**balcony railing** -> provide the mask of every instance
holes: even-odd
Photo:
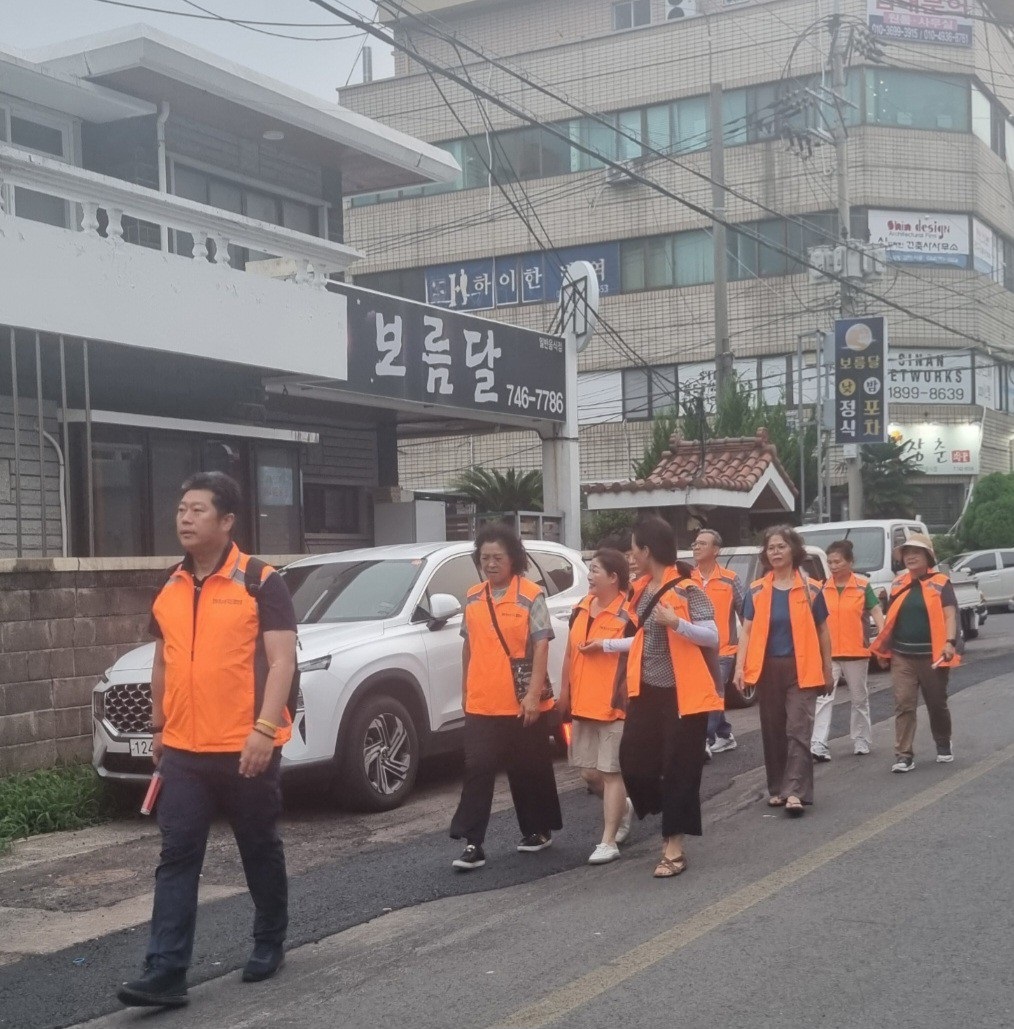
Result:
[[[290,262],[295,282],[324,288],[329,276],[343,270],[363,256],[346,246],[92,172],[0,143],[0,214],[8,214],[13,189],[22,188],[70,202],[73,226],[77,231],[101,237],[103,227],[111,245],[124,245],[124,217],[157,225],[162,233],[173,230],[177,244],[188,238],[193,241],[191,257],[204,258],[211,273],[232,271],[229,261],[229,246],[244,248]]]

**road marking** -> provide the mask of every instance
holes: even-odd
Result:
[[[489,1029],[539,1029],[554,1022],[674,954],[703,936],[814,872],[995,769],[1014,757],[1014,743],[910,798],[766,876],[711,905],[686,921],[644,942],[495,1024]]]

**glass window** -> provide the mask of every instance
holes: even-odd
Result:
[[[778,92],[779,87],[775,84],[766,84],[753,87],[747,90],[748,104],[747,138],[751,142],[766,140],[775,136],[775,120],[774,116],[779,97]]]
[[[152,439],[150,444],[151,490],[153,521],[153,555],[176,555],[180,548],[175,525],[175,512],[179,501],[181,484],[198,468],[199,459],[195,454],[192,440],[179,437]]]
[[[434,573],[426,589],[425,598],[427,600],[437,593],[449,594],[457,599],[463,606],[467,597],[468,590],[479,582],[479,574],[470,555],[459,555],[443,563]]]
[[[619,160],[630,160],[641,157],[643,153],[641,143],[643,133],[641,108],[622,112],[618,115],[617,156]]]
[[[672,236],[652,237],[646,241],[646,286],[650,289],[657,289],[673,285],[674,281],[673,250]]]
[[[652,416],[675,406],[678,400],[677,377],[677,366],[660,366],[651,369],[651,412]]]
[[[714,265],[714,251],[712,234],[705,229],[676,234],[675,239],[675,283],[679,286],[702,284],[713,281]]]
[[[1014,568],[1014,551],[1002,551],[1000,555],[1003,568]]]
[[[678,154],[704,149],[709,145],[709,109],[707,96],[680,100],[675,106],[674,121],[678,131],[674,133],[675,149]]]
[[[241,206],[246,208],[241,212],[250,218],[272,224],[280,224],[281,220],[278,201],[274,197],[250,190],[242,191],[237,187],[228,184],[213,182],[211,186],[211,196],[216,199],[215,206],[222,207],[228,210],[235,210],[235,208],[216,201],[220,199],[233,204],[245,192]]]
[[[785,254],[775,247],[785,247],[785,222],[780,219],[770,219],[756,223],[755,230],[770,246],[763,243],[759,244],[759,275],[764,276],[786,275],[788,259]]]
[[[256,449],[256,510],[257,544],[259,553],[276,554],[296,553],[303,550],[300,529],[299,483],[298,455],[295,448],[257,444]]]
[[[564,174],[570,171],[571,155],[572,151],[567,143],[548,131],[540,130],[540,145],[542,161],[541,176],[548,177]]]
[[[567,558],[559,554],[530,550],[529,557],[537,562],[543,572],[549,595],[564,591],[570,588],[574,585],[575,578],[573,566]]]
[[[645,141],[650,148],[658,151],[669,152],[673,144],[673,118],[675,111],[675,105],[667,103],[648,107],[645,111],[646,136]]]
[[[420,560],[333,561],[318,566],[293,589],[293,600],[298,624],[307,624],[375,620],[390,617],[401,609],[422,567]]]
[[[352,486],[335,484],[305,482],[302,488],[305,532],[316,534],[354,535],[361,533],[361,505],[360,488]]]
[[[626,292],[632,292],[646,289],[645,248],[645,240],[623,240],[620,248],[621,264],[621,291]]]
[[[147,465],[144,443],[120,443],[92,442],[93,468],[95,551],[97,556],[131,556],[146,553],[145,516],[147,509],[146,475]]]
[[[973,574],[995,571],[997,566],[996,552],[989,552],[968,559],[963,566],[964,569]]]
[[[884,530],[876,527],[847,529],[847,530],[811,528],[803,526],[799,530],[807,544],[814,545],[826,550],[831,543],[838,539],[847,538],[853,543],[855,555],[855,571],[865,574],[880,570],[884,567],[885,547],[886,540]]]
[[[726,146],[734,146],[746,143],[748,139],[748,110],[747,89],[738,89],[723,92],[722,99],[723,127],[724,141]]]
[[[931,75],[892,69],[867,69],[866,119],[873,123],[931,130],[969,131],[970,117],[967,79],[935,74]]]
[[[625,420],[644,420],[650,418],[650,392],[649,371],[645,368],[632,368],[622,370],[623,416]]]
[[[20,147],[61,158],[64,157],[64,135],[61,129],[43,125],[25,118],[11,115],[10,124],[11,142]]]
[[[650,0],[624,0],[613,4],[612,12],[613,16],[613,29],[617,31],[650,24],[651,18],[651,7]]]
[[[20,187],[14,189],[14,211],[17,217],[56,226],[63,228],[67,227],[67,204],[63,199]]]
[[[609,124],[613,116],[605,116],[606,124],[596,120],[588,119],[579,119],[580,141],[598,154],[611,159],[615,158],[617,135],[613,125]],[[579,153],[581,171],[603,167],[603,163],[596,158],[583,153]]]
[[[971,83],[971,132],[990,147],[992,140],[991,128],[992,122],[992,106],[989,98],[979,88],[976,84]]]
[[[317,210],[309,205],[290,200],[282,200],[282,224],[287,228],[309,235],[318,235],[318,227]]]
[[[727,232],[728,277],[729,281],[737,281],[757,277],[759,270],[759,259],[758,244],[755,239],[735,231]]]

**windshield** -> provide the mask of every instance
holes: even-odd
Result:
[[[286,569],[281,573],[292,594],[297,622],[301,624],[351,622],[382,619],[392,616],[402,608],[423,566],[422,560],[362,560],[330,563]]]
[[[825,550],[832,542],[847,538],[853,543],[855,557],[854,564],[855,570],[862,573],[869,573],[882,570],[885,566],[885,534],[882,528],[870,526],[850,529],[827,529],[803,527],[799,530],[806,543],[817,546]]]

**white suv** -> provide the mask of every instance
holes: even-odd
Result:
[[[401,805],[413,787],[421,757],[459,747],[464,716],[461,707],[461,607],[468,589],[480,580],[472,559],[471,542],[390,546],[308,557],[290,564],[281,571],[294,600],[299,629],[300,698],[292,737],[282,750],[283,771],[324,768],[341,798],[365,810],[385,810]],[[101,777],[140,782],[151,774],[150,677],[154,643],[128,652],[107,671],[93,692],[93,763]],[[556,632],[550,655],[550,675],[558,684],[571,609],[587,593],[587,571],[579,553],[549,542],[526,541],[530,577],[545,589]]]

